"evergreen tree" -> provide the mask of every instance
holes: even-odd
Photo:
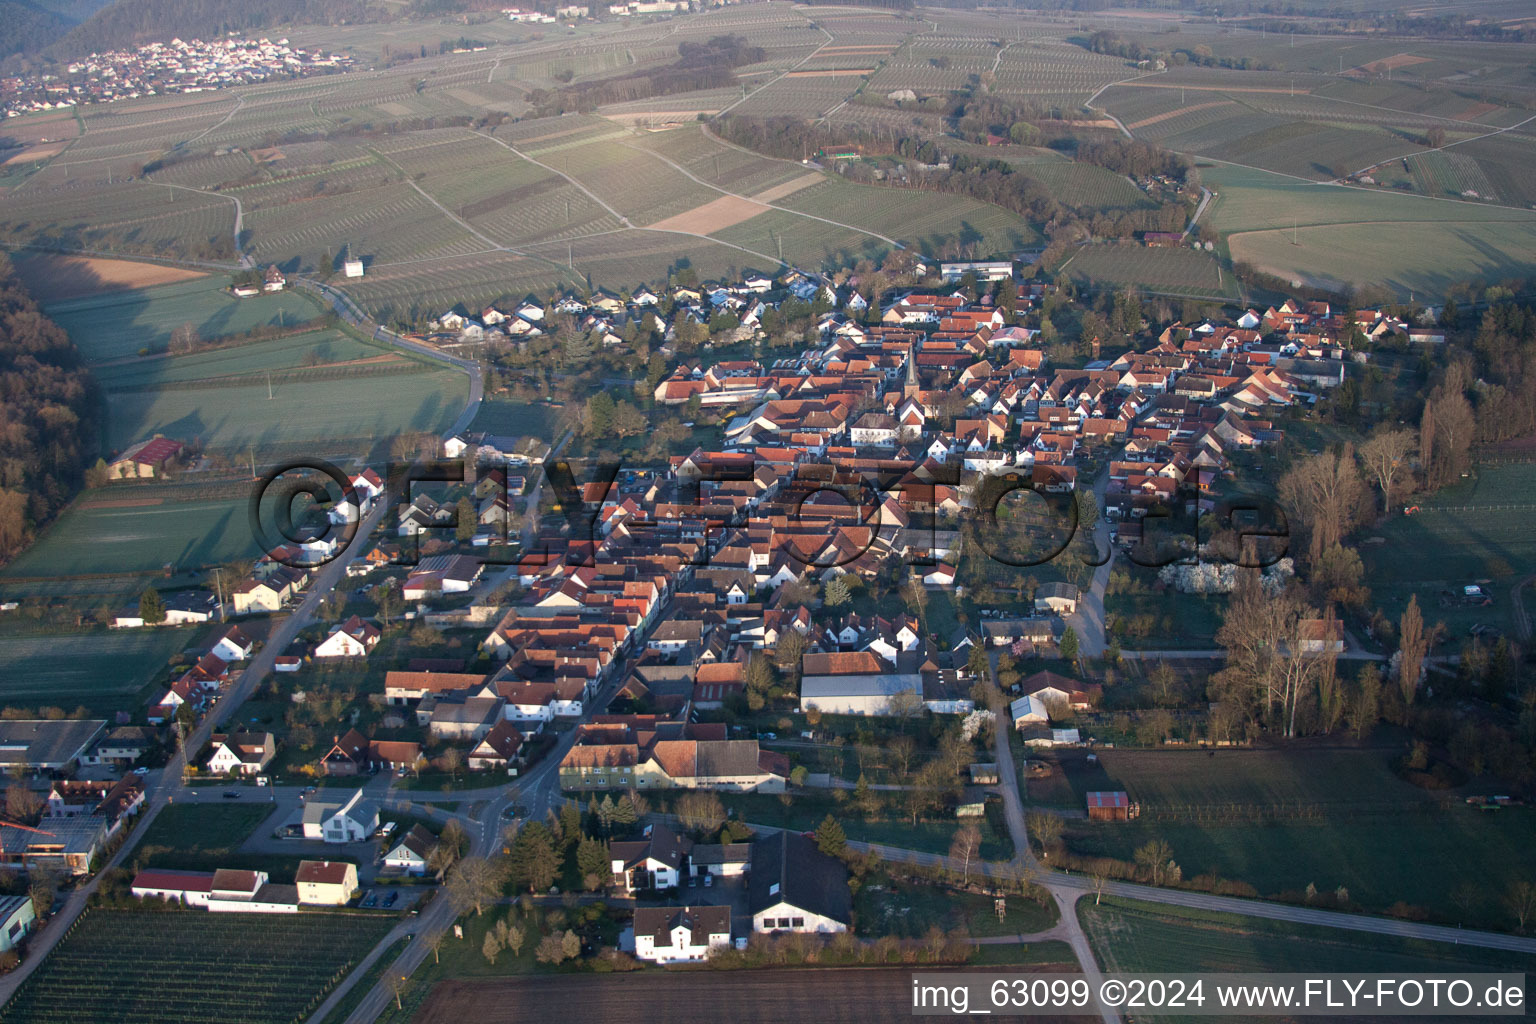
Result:
[[[1077,659],[1079,651],[1079,639],[1073,627],[1067,626],[1060,640],[1059,647],[1061,656],[1064,660],[1073,661]]]
[[[840,857],[847,851],[845,830],[837,820],[829,813],[818,826],[815,831],[815,836],[817,847],[820,852],[829,856]]]
[[[166,610],[158,592],[155,588],[149,587],[142,593],[138,607],[139,617],[147,624],[162,624],[166,619]]]

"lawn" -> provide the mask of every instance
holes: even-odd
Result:
[[[722,794],[722,802],[743,822],[801,831],[811,831],[830,813],[842,822],[847,839],[933,853],[947,853],[960,825],[956,820],[921,820],[915,827],[909,819],[894,814],[865,821],[847,803],[836,803],[829,797],[797,794],[787,806],[776,797],[758,794]],[[984,860],[1002,860],[1012,857],[1012,845],[1005,832],[997,828],[990,817],[972,820],[979,824],[983,839],[981,855]]]
[[[488,398],[482,402],[469,429],[505,436],[534,436],[553,441],[558,432],[557,424],[562,409],[542,403],[525,403],[508,399]]]
[[[1019,935],[1043,931],[1055,925],[1060,917],[1054,901],[1049,900],[1044,904],[1016,895],[1007,896],[1005,915],[999,920],[991,897],[953,891],[933,885],[900,883],[879,876],[859,888],[854,904],[857,935],[866,939],[889,935],[905,938],[920,938],[935,924],[947,933],[961,927],[973,936]]]
[[[1356,972],[1418,974],[1427,973],[1536,970],[1536,958],[1506,952],[1340,930],[1151,904],[1108,896],[1097,907],[1091,898],[1078,902],[1078,914],[1101,967],[1107,972]]]
[[[1427,909],[1437,920],[1486,927],[1510,926],[1502,901],[1508,886],[1526,877],[1527,852],[1536,838],[1536,815],[1524,807],[1487,815],[1465,807],[1456,791],[1432,793],[1398,780],[1388,767],[1395,748],[1355,750],[1320,747],[1293,750],[1221,750],[1213,756],[1197,751],[1101,751],[1099,769],[1069,767],[1067,779],[1078,801],[1089,790],[1124,789],[1143,806],[1141,818],[1120,824],[1070,820],[1067,844],[1075,853],[1131,859],[1136,848],[1156,837],[1167,841],[1186,878],[1208,873],[1253,884],[1262,895],[1299,894],[1310,883],[1326,893],[1346,886],[1353,904],[1379,912],[1400,901]],[[1465,908],[1457,903],[1463,887],[1468,897]]]
[[[1376,602],[1391,619],[1399,617],[1410,596],[1416,596],[1427,622],[1444,621],[1457,645],[1471,626],[1483,622],[1513,633],[1513,619],[1506,589],[1526,567],[1536,563],[1536,542],[1527,526],[1530,510],[1536,506],[1536,489],[1530,464],[1479,466],[1469,478],[1421,503],[1421,511],[1413,516],[1392,515],[1363,537],[1359,548]],[[1494,606],[1441,605],[1441,594],[1475,580],[1490,580]]]
[[[170,804],[162,809],[139,838],[139,848],[160,847],[181,851],[202,852],[231,851],[243,843],[263,820],[272,813],[272,806],[264,802],[233,802],[203,803],[195,802]]]
[[[9,705],[38,703],[69,708],[83,703],[95,713],[115,709],[138,710],[140,691],[165,679],[169,658],[195,643],[204,627],[122,629],[66,634],[9,635],[0,638],[0,661],[7,669],[0,681],[0,699]]]
[[[210,913],[199,910],[153,912],[90,909],[0,1013],[0,1020],[44,1024],[112,1021],[118,1024],[282,1024],[307,1017],[336,983],[370,950],[395,921],[388,916],[328,914],[268,915],[257,920],[247,915]]]

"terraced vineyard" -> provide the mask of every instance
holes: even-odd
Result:
[[[197,911],[167,912],[89,910],[0,1013],[0,1020],[44,1024],[68,1024],[108,1020],[129,1024],[281,1024],[305,1018],[393,923],[386,917],[331,914],[267,915],[256,928],[250,916]]]

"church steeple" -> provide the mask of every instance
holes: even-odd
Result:
[[[904,397],[915,397],[920,389],[916,368],[916,361],[917,349],[915,344],[909,348],[905,371],[905,382],[903,392]]]

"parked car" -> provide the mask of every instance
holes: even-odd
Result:
[[[397,891],[392,891],[383,899],[383,907],[392,907],[397,901],[399,894]]]

